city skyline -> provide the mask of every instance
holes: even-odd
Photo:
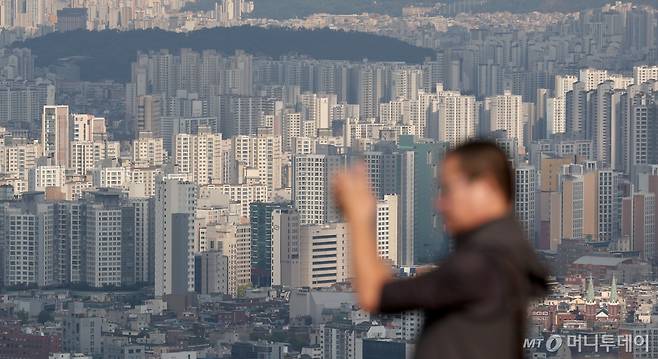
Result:
[[[332,195],[332,176],[356,163],[363,163],[376,201],[375,236],[378,256],[398,278],[411,277],[439,264],[455,247],[434,206],[445,154],[475,137],[490,140],[504,150],[514,170],[514,213],[528,241],[551,271],[551,294],[532,303],[524,348],[527,358],[579,358],[599,352],[602,358],[656,357],[658,328],[658,207],[658,10],[647,3],[613,2],[575,10],[509,12],[492,1],[459,1],[448,4],[414,2],[381,12],[319,13],[283,18],[258,12],[259,1],[226,0],[193,6],[182,1],[105,1],[1,0],[0,5],[0,233],[0,330],[0,358],[96,359],[205,358],[326,359],[410,359],[424,320],[421,311],[392,315],[370,314],[358,306],[352,286],[351,237]],[[70,54],[45,61],[48,50],[38,39],[91,39],[109,29],[124,35],[154,33],[191,38],[211,28],[259,29],[252,35],[271,44],[236,43],[239,49],[180,41],[166,49],[144,43],[126,54],[119,44],[108,49],[124,56],[95,78],[88,73],[107,63],[95,55]],[[339,52],[340,40],[373,45],[387,59],[386,44],[419,52],[432,55],[418,61],[354,59]],[[285,40],[291,28],[302,42],[288,45],[297,50],[277,56],[258,50]]]

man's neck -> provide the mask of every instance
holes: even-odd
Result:
[[[478,221],[474,222],[473,226],[469,228],[454,234],[456,238],[468,237],[468,236],[486,226],[491,223],[499,221],[509,217],[512,215],[512,210],[511,206],[502,206],[496,210],[489,210],[485,213],[481,213],[478,217]]]

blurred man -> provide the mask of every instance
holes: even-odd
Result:
[[[375,221],[376,217],[376,200],[370,191],[366,169],[360,164],[334,178],[335,197],[349,226],[352,244],[354,284],[361,307],[371,312],[392,313],[410,310],[423,310],[425,314],[424,327],[416,346],[416,358],[465,359],[475,358],[500,359],[522,358],[527,303],[531,298],[542,295],[547,290],[546,271],[540,264],[513,214],[514,192],[513,174],[505,155],[496,145],[481,141],[474,141],[463,145],[448,153],[441,167],[440,192],[436,205],[448,231],[455,240],[454,253],[435,269],[410,279],[394,280],[389,268],[379,260],[376,249]]]

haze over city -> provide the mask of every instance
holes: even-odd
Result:
[[[412,359],[425,317],[422,310],[383,315],[363,309],[355,294],[351,228],[336,205],[331,179],[357,163],[365,163],[369,185],[376,198],[375,238],[378,256],[396,278],[411,278],[438,267],[457,247],[435,207],[446,153],[473,139],[487,139],[502,148],[514,170],[514,213],[529,244],[549,271],[549,294],[530,302],[523,345],[525,358],[658,358],[658,1],[382,0],[375,1],[337,0],[0,0],[0,359],[184,359]]]

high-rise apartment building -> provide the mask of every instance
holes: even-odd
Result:
[[[195,273],[197,280],[195,287],[196,291],[201,294],[228,294],[228,283],[229,265],[227,256],[223,255],[221,251],[214,250],[200,253],[196,257]]]
[[[86,228],[84,245],[85,249],[84,274],[85,282],[89,285],[96,288],[109,287],[120,287],[122,283],[122,212],[120,207],[116,206],[106,206],[99,203],[87,206],[85,215],[86,221]]]
[[[334,202],[331,194],[330,181],[333,175],[344,166],[344,160],[343,156],[335,154],[312,154],[310,155],[302,155],[293,157],[293,180],[292,195],[295,206],[299,212],[301,224],[320,224],[338,221],[338,212],[334,206]]]
[[[591,94],[589,98],[588,105],[589,106],[586,126],[588,138],[592,139],[594,148],[594,155],[596,160],[602,163],[603,166],[609,166],[615,169],[619,169],[619,159],[618,150],[620,133],[618,129],[620,120],[619,111],[619,105],[621,94],[613,89],[612,82],[605,82],[597,86],[597,87]]]
[[[280,266],[280,257],[275,258],[273,245],[273,234],[275,225],[281,225],[273,223],[273,212],[278,211],[286,212],[294,207],[289,203],[277,203],[255,202],[250,205],[249,217],[251,228],[251,270],[252,268],[251,281],[255,287],[270,287],[273,275],[273,267],[276,265]]]
[[[434,138],[438,141],[447,143],[452,147],[462,143],[471,138],[475,137],[478,131],[478,126],[479,118],[477,105],[474,97],[463,95],[456,91],[443,91],[442,86],[438,86],[438,97],[433,104],[432,109],[433,114],[428,124],[428,137]]]
[[[299,213],[293,208],[283,208],[279,209],[274,209],[271,214],[271,285],[279,285],[291,287],[297,287],[301,286],[300,260],[300,232]]]
[[[399,230],[398,223],[399,219],[398,204],[398,196],[394,194],[385,195],[383,199],[378,201],[377,206],[376,232],[377,240],[377,249],[379,257],[394,265],[398,263],[398,235]]]
[[[515,213],[524,231],[525,236],[532,244],[536,244],[536,206],[538,190],[538,181],[536,169],[532,166],[526,166],[515,167]]]
[[[608,70],[604,70],[589,68],[581,69],[579,73],[579,81],[585,83],[585,90],[588,91],[596,89],[602,83],[609,80]]]
[[[48,106],[43,106],[42,123],[42,132],[41,137],[42,153],[44,157],[52,158],[55,165],[61,165],[68,166],[69,164],[70,129],[69,118],[69,110],[68,106]]]
[[[194,254],[193,250],[195,244],[194,227],[197,192],[197,185],[174,177],[163,177],[156,184],[155,205],[155,296],[160,297],[173,294],[184,294],[194,291]]]
[[[163,146],[163,139],[159,137],[154,137],[152,133],[148,132],[140,132],[138,138],[133,141],[132,146],[132,160],[138,167],[146,167],[161,166],[164,162],[166,153]]]
[[[572,90],[567,92],[565,100],[566,132],[577,138],[585,138],[587,129],[586,125],[588,112],[588,91],[584,82],[580,81],[573,84]]]
[[[217,224],[209,227],[206,234],[208,241],[213,242],[218,244],[211,247],[218,247],[222,254],[227,257],[227,290],[228,294],[235,296],[239,295],[244,289],[251,286],[251,226],[247,223],[228,223],[226,224]]]
[[[650,80],[658,80],[658,66],[649,66],[646,65],[642,66],[637,66],[633,67],[633,84],[639,85],[644,83]]]
[[[181,133],[176,136],[175,151],[175,162],[178,173],[187,175],[188,180],[199,185],[204,185],[221,182],[223,165],[222,148],[221,142],[223,137],[219,134],[212,133],[208,128],[200,129],[198,134],[191,134]]]
[[[257,136],[237,136],[232,139],[234,149],[234,153],[233,157],[236,162],[246,168],[253,168],[257,170],[260,184],[267,186],[269,191],[281,188],[282,184],[281,171],[283,153],[282,148],[281,137],[268,134],[261,134]]]
[[[485,111],[488,111],[489,131],[495,131],[504,130],[509,138],[515,138],[520,147],[524,142],[524,137],[523,104],[521,95],[514,95],[507,90],[504,94],[485,99]]]
[[[95,316],[90,316],[72,311],[65,316],[62,326],[63,329],[62,344],[63,349],[69,352],[84,353],[92,355],[102,355],[102,333],[104,318]]]
[[[545,137],[549,137],[555,134],[566,133],[566,97],[549,97],[546,101],[546,130]]]
[[[655,213],[656,207],[655,193],[637,192],[621,199],[621,222],[620,226],[621,234],[621,241],[627,250],[638,252],[641,258],[652,263],[655,261],[655,245]]]

